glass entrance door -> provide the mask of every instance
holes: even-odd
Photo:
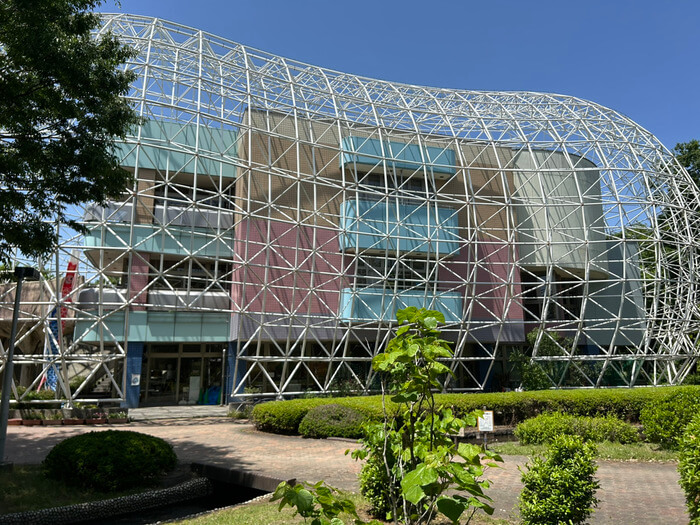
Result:
[[[178,357],[154,357],[149,360],[149,368],[147,388],[147,400],[155,404],[174,404],[176,400]]]
[[[142,402],[147,405],[161,405],[220,404],[224,344],[152,344],[147,347],[143,362],[147,371],[145,388],[142,388]]]
[[[181,357],[179,382],[178,401],[179,404],[197,404],[200,397],[200,392],[203,386],[202,375],[201,357]]]

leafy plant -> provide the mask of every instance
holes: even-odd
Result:
[[[358,438],[362,436],[362,426],[364,419],[363,415],[349,407],[337,404],[327,404],[314,407],[309,410],[302,420],[299,426],[299,433],[305,437],[316,438],[325,438],[333,436],[337,437],[354,438]]]
[[[691,387],[678,390],[665,399],[653,404],[649,404],[640,412],[640,421],[643,427],[643,431],[648,441],[660,444],[663,448],[676,449],[678,445],[678,440],[686,427],[697,413],[700,407],[700,391]]]
[[[22,419],[27,420],[42,420],[44,419],[44,415],[42,411],[32,410],[28,411],[22,410],[21,413]]]
[[[485,502],[490,500],[482,490],[488,486],[488,481],[480,479],[486,469],[481,460],[501,460],[498,456],[475,445],[463,443],[456,445],[451,438],[467,425],[474,426],[479,412],[470,413],[463,418],[455,417],[451,409],[437,405],[433,391],[440,388],[439,377],[452,371],[441,360],[450,358],[452,353],[447,342],[439,338],[438,323],[444,323],[444,317],[440,312],[410,307],[397,312],[399,327],[394,338],[389,342],[384,352],[373,358],[373,368],[383,375],[382,392],[389,391],[396,410],[388,411],[385,404],[385,416],[382,426],[369,426],[363,449],[352,452],[355,459],[368,459],[369,468],[377,470],[378,460],[383,464],[386,475],[386,493],[378,496],[391,503],[390,518],[400,518],[407,524],[431,523],[439,512],[456,524],[466,512],[468,522],[476,509],[482,509],[491,514],[494,510]]]
[[[156,481],[163,473],[173,469],[178,461],[171,445],[160,438],[132,431],[107,430],[79,435],[68,438],[56,445],[49,453],[42,464],[44,473],[48,477],[63,481],[69,485],[105,491],[112,491],[147,485]]]
[[[80,375],[79,375],[72,377],[69,381],[69,386],[72,393],[76,393],[74,392],[82,385],[86,378],[87,377]]]
[[[351,500],[343,496],[335,489],[326,485],[323,480],[313,485],[308,483],[291,485],[283,481],[276,489],[271,500],[273,502],[279,501],[278,511],[280,511],[286,506],[293,507],[305,520],[310,519],[310,525],[343,525],[343,521],[338,518],[341,514],[348,514],[353,518],[356,524],[364,524],[358,516],[355,505]],[[368,525],[379,524],[375,520]]]
[[[680,484],[684,491],[691,525],[700,525],[700,415],[696,415],[686,428],[679,442],[679,456],[678,471],[680,475]]]
[[[592,389],[552,390],[513,392],[435,394],[436,404],[453,408],[454,415],[459,417],[486,406],[494,410],[494,417],[496,425],[513,425],[546,412],[560,412],[582,416],[595,416],[612,415],[622,420],[634,423],[639,421],[640,412],[644,407],[657,404],[680,392],[690,396],[700,396],[700,386],[683,386],[625,389]],[[301,421],[312,407],[330,403],[329,398],[281,400],[255,405],[252,418],[258,429],[270,432],[296,434]],[[350,407],[363,414],[366,422],[379,422],[383,420],[382,396],[362,396],[345,398],[332,398],[333,403]],[[388,398],[383,402],[389,411],[395,411],[394,405]]]
[[[394,504],[400,498],[400,485],[399,480],[392,480],[387,471],[383,455],[384,447],[383,426],[377,425],[376,432],[367,432],[367,436],[364,440],[364,445],[369,451],[365,461],[362,466],[359,479],[360,492],[370,506],[370,513],[375,516],[382,517],[392,516]],[[394,464],[396,459],[390,458],[387,463]]]
[[[517,425],[514,432],[521,444],[542,444],[551,443],[555,437],[562,434],[571,435],[578,435],[587,441],[600,442],[606,441],[626,444],[638,442],[639,438],[637,430],[631,425],[612,416],[599,417],[577,416],[556,412],[543,414],[525,421]]]
[[[599,482],[594,477],[597,467],[594,462],[595,444],[584,442],[581,437],[560,435],[553,440],[544,456],[538,456],[526,465],[526,469],[522,474],[523,489],[520,496],[520,514],[524,525],[550,525],[570,524],[574,525],[584,523],[597,503],[595,493],[599,487]]]
[[[515,350],[510,354],[509,359],[513,369],[520,378],[520,384],[523,390],[528,391],[544,390],[552,387],[552,382],[545,371],[539,363],[532,360],[530,356],[519,350]]]

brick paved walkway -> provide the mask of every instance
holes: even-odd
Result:
[[[281,436],[257,432],[251,425],[220,418],[190,420],[156,420],[120,425],[60,427],[32,427],[12,426],[8,428],[7,459],[17,464],[41,462],[54,444],[71,435],[110,428],[129,429],[161,437],[172,443],[182,463],[195,461],[237,468],[273,477],[315,481],[323,478],[330,484],[344,489],[357,490],[357,475],[361,466],[343,453],[355,443],[342,440],[311,440],[293,436]],[[600,461],[598,474],[602,486],[597,495],[601,502],[589,523],[604,525],[686,524],[688,520],[675,464],[615,462]],[[516,515],[514,510],[521,487],[518,466],[524,464],[526,457],[506,456],[503,468],[489,470],[487,476],[493,483],[488,492],[494,500],[498,516],[505,517]]]

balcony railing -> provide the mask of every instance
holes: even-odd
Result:
[[[153,223],[178,226],[227,230],[233,226],[233,212],[226,209],[210,209],[173,205],[156,205],[153,211],[154,213]],[[133,203],[127,203],[109,202],[104,206],[93,204],[87,206],[84,215],[84,220],[88,222],[102,221],[109,222],[127,223],[131,221],[133,207]]]
[[[148,290],[147,303],[138,305],[161,310],[178,309],[187,309],[225,311],[229,311],[231,302],[230,294],[224,291],[172,290]],[[78,299],[78,305],[81,310],[88,311],[97,311],[101,303],[104,311],[114,311],[128,302],[128,292],[126,288],[103,288],[101,295],[98,287],[81,289]]]

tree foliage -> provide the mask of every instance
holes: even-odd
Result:
[[[685,143],[677,143],[673,151],[678,161],[688,172],[696,185],[700,187],[700,142],[695,139]]]
[[[55,222],[59,221],[81,231],[80,224],[67,216],[67,206],[90,201],[102,202],[121,193],[130,179],[129,173],[120,168],[114,152],[114,139],[122,138],[130,127],[139,122],[138,116],[124,97],[135,73],[117,69],[134,53],[110,35],[97,39],[90,33],[99,25],[99,18],[92,11],[102,0],[4,0],[0,5],[0,259],[7,261],[12,248],[16,247],[25,255],[35,257],[47,254],[55,244]]]

